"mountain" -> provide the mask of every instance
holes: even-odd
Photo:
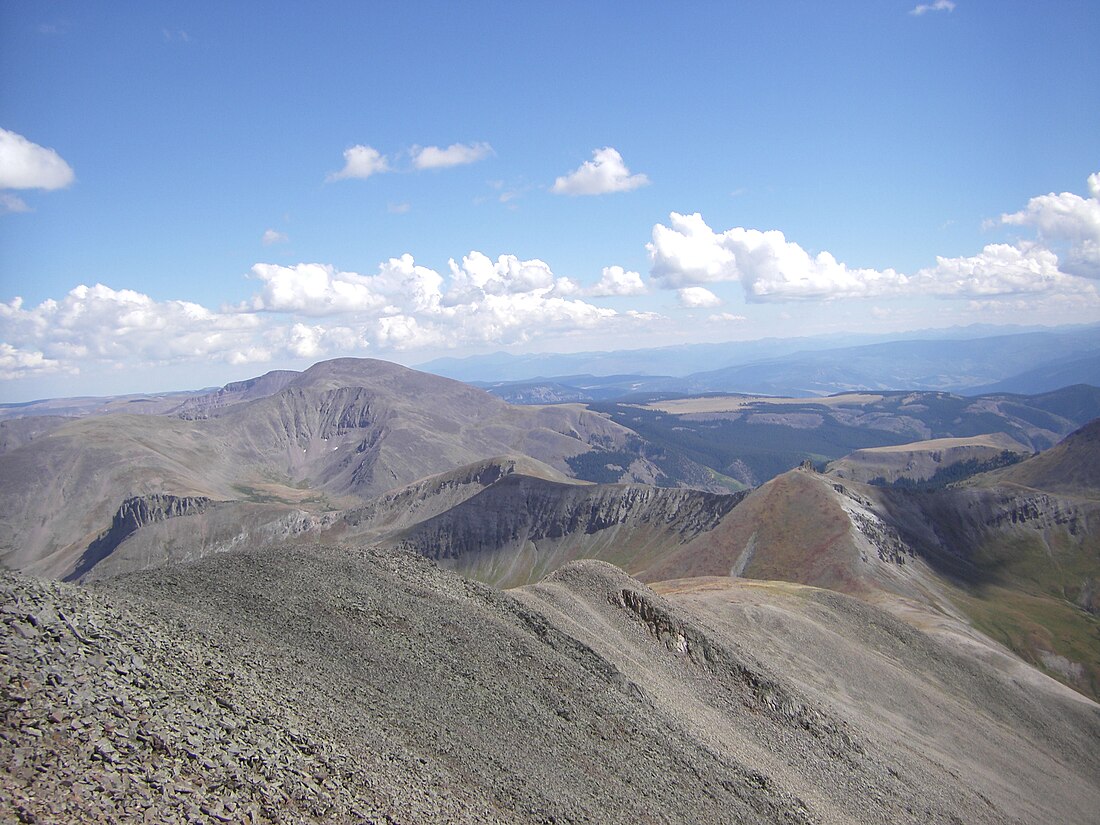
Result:
[[[0,741],[0,797],[20,821],[74,821],[419,822],[544,823],[548,822],[917,823],[1088,822],[1100,806],[1100,708],[990,646],[951,631],[925,634],[862,602],[815,588],[711,579],[681,580],[652,589],[601,562],[573,562],[533,587],[503,593],[459,577],[407,553],[313,545],[233,552],[82,588],[0,573],[0,644],[6,730]]]
[[[900,336],[827,337],[707,344],[599,353],[479,356],[465,359],[439,359],[419,368],[465,381],[479,382],[522,403],[544,403],[548,395],[591,401],[608,400],[604,386],[624,389],[623,395],[637,392],[695,394],[712,392],[747,393],[803,397],[859,390],[915,390],[978,394],[989,391],[1037,393],[1076,383],[1096,383],[1096,360],[1100,355],[1100,325],[1005,332],[997,328],[936,330]],[[624,378],[606,385],[577,376]]]
[[[567,476],[600,480],[714,486],[713,473],[650,445],[632,431],[580,407],[515,408],[476,388],[381,361],[341,359],[318,364],[299,374],[268,376],[253,385],[240,385],[172,415],[108,415],[83,418],[10,437],[14,448],[0,454],[0,559],[8,566],[61,576],[86,573],[129,537],[123,526],[134,520],[129,513],[143,513],[135,529],[164,520],[161,497],[202,502],[216,536],[247,510],[245,523],[260,524],[259,508],[275,521],[302,511],[313,516],[350,507],[402,485],[493,456],[519,454],[547,464]]]
[[[1021,464],[988,476],[985,483],[1012,484],[1027,488],[1076,496],[1083,496],[1100,499],[1100,420],[1094,420],[1068,436],[1056,446]]]
[[[998,382],[971,390],[973,394],[1002,393],[1032,394],[1052,391],[1069,385],[1084,384],[1100,387],[1100,354],[1095,354],[1080,358],[1057,359]]]
[[[718,391],[757,392],[778,395],[809,396],[856,390],[921,390],[965,392],[1030,371],[1048,369],[1051,364],[1063,362],[1069,356],[1100,355],[1100,329],[1092,327],[1073,332],[1033,332],[964,340],[896,341],[794,354],[750,364],[691,374],[689,378],[697,392]]]
[[[104,415],[118,413],[138,415],[154,415],[171,414],[190,399],[207,395],[214,391],[209,389],[172,392],[156,394],[130,394],[117,396],[46,399],[28,402],[0,404],[0,421],[36,416],[82,417],[92,415]]]

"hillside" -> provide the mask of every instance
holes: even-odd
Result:
[[[819,466],[864,449],[897,446],[919,441],[1003,435],[1030,453],[1047,449],[1090,420],[1100,417],[1100,388],[1075,386],[1035,396],[1000,395],[969,397],[937,392],[854,392],[818,398],[792,398],[739,394],[729,394],[592,403],[588,407],[639,433],[650,442],[683,455],[745,485],[754,487],[808,460]]]
[[[380,544],[430,557],[446,567],[498,587],[512,587],[535,582],[574,559],[598,559],[633,567],[663,556],[698,535],[712,530],[741,499],[741,495],[722,495],[693,490],[672,490],[643,485],[584,485],[569,484],[518,474],[508,474],[456,506],[387,536]]]
[[[291,822],[550,822],[911,823],[1087,821],[1100,806],[1100,768],[1094,743],[1100,735],[1100,708],[990,648],[976,648],[962,638],[919,633],[863,603],[814,589],[704,579],[667,583],[657,593],[606,564],[571,564],[534,587],[504,594],[444,572],[411,554],[310,546],[227,553],[177,568],[118,578],[89,590],[0,574],[5,610],[0,616],[6,735],[0,738],[0,801],[23,821],[126,820]]]
[[[1083,496],[1094,499],[1100,499],[1100,418],[1086,425],[1068,436],[1056,446],[1034,457],[1023,464],[992,473],[983,480],[988,484],[1010,484],[1074,496]]]
[[[979,472],[1017,462],[1030,455],[1030,451],[1004,434],[994,433],[966,438],[942,438],[905,444],[859,450],[828,464],[826,472],[838,478],[882,485],[941,486]]]

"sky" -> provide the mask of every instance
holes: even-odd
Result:
[[[1100,323],[1100,5],[1092,0],[1034,2],[961,0],[833,2],[517,2],[127,3],[0,0],[0,401],[206,387],[337,356],[377,357],[413,365],[444,355],[604,350],[845,332],[891,333],[975,324]]]

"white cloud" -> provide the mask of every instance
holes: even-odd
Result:
[[[920,16],[932,11],[946,11],[950,12],[954,10],[956,5],[952,0],[934,0],[934,2],[926,4],[919,4],[910,11],[910,15]]]
[[[311,315],[321,315],[379,308],[385,304],[384,299],[371,289],[369,278],[353,273],[339,272],[329,265],[299,263],[291,267],[258,262],[252,267],[251,276],[263,282],[262,292],[254,296],[248,309],[252,311],[289,312]]]
[[[68,186],[76,179],[73,170],[53,149],[43,147],[14,132],[0,128],[0,189],[35,189],[54,190]]]
[[[645,294],[647,289],[639,273],[634,271],[626,271],[623,267],[615,265],[603,268],[600,281],[593,287],[585,291],[587,295],[595,297],[626,296],[633,296]]]
[[[400,202],[398,203],[389,203],[387,206],[387,211],[393,214],[407,214],[411,209],[411,205],[407,202]]]
[[[708,321],[718,323],[739,323],[747,320],[746,316],[724,312],[726,313],[719,313],[708,316]]]
[[[441,299],[440,288],[443,279],[431,269],[415,265],[410,254],[381,264],[377,275],[366,276],[351,272],[342,272],[329,265],[302,263],[290,267],[260,262],[252,267],[252,276],[263,282],[263,290],[237,311],[257,311],[295,313],[310,316],[320,316],[344,313],[381,311],[390,305],[424,311],[438,305]]]
[[[421,170],[443,168],[474,163],[491,155],[493,151],[491,145],[485,142],[479,142],[470,144],[453,144],[445,148],[433,146],[422,147],[414,146],[410,151],[414,167]]]
[[[907,279],[892,270],[881,272],[863,269],[850,269],[827,252],[812,256],[777,230],[764,232],[738,227],[716,234],[697,213],[690,215],[670,214],[670,226],[654,225],[651,243],[647,244],[652,266],[651,275],[665,287],[680,289],[693,285],[740,280],[750,300],[786,300],[868,296],[897,290]]]
[[[49,299],[28,309],[19,298],[0,304],[0,331],[4,368],[29,374],[62,370],[75,371],[81,364],[90,362],[163,364],[206,359],[230,360],[234,355],[252,346],[261,322],[255,317],[213,312],[195,303],[175,300],[159,302],[135,290],[117,290],[100,284],[74,287],[62,300]]]
[[[1056,254],[1036,244],[1017,246],[1005,244],[989,244],[976,256],[948,258],[937,257],[937,266],[920,270],[912,279],[912,292],[940,297],[971,297],[1021,295],[1057,291],[1083,292],[1095,291],[1090,285],[1060,271]]]
[[[343,169],[338,172],[329,174],[326,178],[327,182],[352,178],[364,179],[373,175],[390,171],[389,160],[377,150],[367,145],[355,145],[344,151],[345,164]]]
[[[1024,210],[1000,216],[1001,224],[1035,227],[1041,241],[1049,246],[1064,246],[1065,252],[1060,269],[1069,274],[1100,280],[1100,173],[1092,173],[1087,182],[1091,197],[1085,198],[1073,193],[1048,194],[1031,198]]]
[[[709,290],[703,287],[686,287],[678,290],[679,299],[681,306],[688,308],[712,308],[721,305],[722,301],[719,297]]]
[[[20,350],[5,342],[0,342],[0,379],[12,379],[56,372],[62,368],[59,361],[46,358],[41,351]]]
[[[289,242],[289,239],[287,235],[274,229],[269,228],[265,230],[262,236],[262,243],[266,246]]]
[[[1095,295],[1095,287],[1077,277],[1093,265],[1094,240],[1090,237],[1095,202],[1064,195],[1033,199],[1030,210],[1005,217],[1005,222],[1031,223],[1048,228],[1046,233],[1072,239],[1071,253],[1061,265],[1057,254],[1042,243],[990,244],[975,256],[937,258],[936,265],[907,276],[890,268],[882,270],[850,267],[825,250],[814,256],[776,230],[764,231],[736,227],[717,234],[699,215],[670,214],[669,225],[656,224],[648,247],[652,279],[665,288],[678,289],[726,281],[740,281],[749,301],[823,300],[908,295],[920,295],[946,298],[1034,294],[1052,292]]]
[[[513,255],[501,255],[495,262],[480,252],[473,251],[464,257],[460,267],[453,259],[448,263],[451,273],[452,289],[448,296],[452,300],[462,300],[478,294],[497,295],[524,293],[540,290],[550,291],[556,284],[556,279],[548,264],[538,259],[523,261]],[[568,285],[565,291],[574,291]]]
[[[410,254],[382,263],[374,275],[338,271],[330,265],[301,263],[291,267],[256,263],[251,273],[263,286],[251,300],[233,309],[238,313],[289,313],[293,316],[340,318],[340,326],[307,325],[299,321],[271,345],[305,358],[372,347],[394,350],[414,349],[429,346],[447,348],[472,343],[508,344],[610,324],[633,325],[646,319],[629,313],[622,314],[568,296],[585,292],[569,279],[555,276],[547,263],[537,259],[523,260],[513,255],[501,255],[495,260],[474,250],[457,262],[451,259],[447,278],[431,269],[416,265]]]
[[[593,150],[593,160],[584,162],[579,168],[564,176],[558,177],[550,190],[556,194],[579,195],[593,195],[629,191],[648,184],[649,180],[645,174],[631,174],[618,151],[610,147]]]

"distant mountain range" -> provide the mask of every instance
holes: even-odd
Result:
[[[710,392],[737,392],[792,396],[810,396],[857,390],[927,390],[974,394],[992,391],[1028,393],[1045,392],[1076,383],[1100,385],[1100,325],[1067,329],[1026,331],[988,335],[989,329],[950,332],[958,336],[876,340],[838,346],[837,338],[773,340],[564,355],[495,355],[433,361],[419,367],[425,371],[479,384],[513,403],[543,403],[611,400],[637,394],[696,394]]]

